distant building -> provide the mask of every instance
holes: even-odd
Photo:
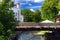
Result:
[[[58,14],[58,15],[55,19],[56,24],[57,23],[60,23],[60,10]]]
[[[55,18],[55,22],[58,23],[60,22],[60,15]]]
[[[16,21],[23,22],[24,17],[23,16],[22,14],[21,16],[20,4],[21,3],[18,3],[14,5],[12,9],[13,10],[15,14],[14,14],[16,19],[18,20]]]

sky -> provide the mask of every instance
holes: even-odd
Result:
[[[37,8],[39,11],[41,7],[44,1],[45,0],[15,0],[15,3],[14,4],[20,3],[20,8],[22,9],[26,9],[24,8],[29,9],[32,11],[36,10]]]

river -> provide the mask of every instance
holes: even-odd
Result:
[[[41,35],[35,34],[38,32],[36,31],[25,31],[27,32],[22,32],[22,33],[18,35],[18,40],[44,40],[44,35],[39,34]]]

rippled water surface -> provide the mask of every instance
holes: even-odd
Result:
[[[44,36],[40,35],[35,34],[37,35],[33,34],[37,32],[24,32],[20,34],[18,38],[18,40],[44,40]]]

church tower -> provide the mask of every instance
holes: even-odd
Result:
[[[22,22],[23,22],[24,17],[22,16],[24,15],[21,15],[20,3],[19,0],[15,2],[18,2],[16,3],[15,4],[13,8],[12,8],[15,14],[15,16],[17,20],[17,21]]]

